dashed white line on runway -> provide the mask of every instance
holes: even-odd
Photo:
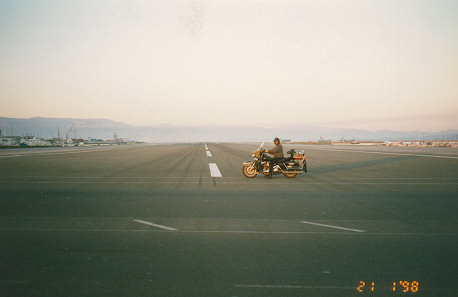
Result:
[[[306,221],[301,221],[301,223],[306,224],[314,225],[319,226],[330,228],[338,229],[343,230],[357,232],[365,232],[367,231],[356,229],[354,229],[342,227],[331,225],[329,225],[317,223]]]
[[[209,163],[210,173],[212,177],[222,177],[222,175],[216,163]]]
[[[212,157],[212,156],[211,152],[207,150],[206,152],[207,156],[208,157]]]
[[[170,227],[161,225],[146,221],[135,219],[137,220],[132,220],[135,222],[152,226],[157,228],[164,229],[170,231],[176,231],[177,229]]]

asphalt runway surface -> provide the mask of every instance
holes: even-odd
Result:
[[[458,150],[450,148],[405,148],[293,145],[298,150],[305,149],[309,172],[290,179],[283,176],[247,178],[241,174],[242,161],[248,161],[257,144],[197,143],[66,149],[0,150],[0,296],[228,296],[458,296],[456,283],[458,247]]]

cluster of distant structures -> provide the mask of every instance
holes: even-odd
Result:
[[[409,140],[387,141],[366,141],[346,140],[343,138],[338,141],[333,141],[329,139],[324,139],[320,137],[319,142],[313,142],[311,141],[302,143],[309,144],[319,144],[342,145],[377,145],[381,146],[402,147],[451,147],[458,148],[458,140]],[[286,140],[286,142],[291,142],[290,140]]]
[[[420,141],[414,140],[408,140],[406,141],[402,140],[397,141],[382,141],[384,142],[378,141],[350,141],[340,142],[342,141],[334,142],[329,142],[329,144],[336,145],[378,145],[382,146],[405,147],[458,147],[458,140],[424,140]]]
[[[7,136],[2,134],[2,130],[0,128],[0,147],[44,147],[83,146],[96,146],[111,145],[134,144],[142,144],[143,142],[126,138],[120,138],[115,131],[112,139],[79,138],[76,137],[76,133],[74,133],[74,138],[70,137],[70,133],[71,129],[66,133],[65,137],[61,137],[59,132],[57,137],[48,138],[44,138],[29,134],[24,136]],[[353,145],[366,146],[375,145],[380,146],[413,147],[458,147],[458,140],[409,140],[387,141],[369,141],[347,140],[343,138],[337,141],[320,137],[319,141],[293,141],[290,139],[282,139],[283,144],[284,143],[317,144],[340,145]]]
[[[388,146],[392,146],[411,147],[458,147],[458,140],[424,140],[420,141],[414,140],[410,140],[412,141],[394,141],[386,142],[385,145]]]
[[[52,146],[56,147],[69,146],[93,146],[110,145],[133,144],[139,144],[144,143],[138,141],[127,139],[119,138],[116,132],[114,134],[113,139],[99,139],[89,138],[85,139],[79,138],[71,138],[69,137],[63,138],[59,136],[54,138],[49,138],[47,139],[32,135],[18,136],[6,136],[2,134],[2,130],[0,130],[0,146],[5,147],[43,147]]]

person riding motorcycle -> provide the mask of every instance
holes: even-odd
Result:
[[[274,142],[275,146],[274,148],[270,150],[266,150],[267,153],[271,153],[273,156],[273,157],[272,161],[269,161],[269,174],[264,177],[267,178],[272,178],[272,172],[274,165],[278,164],[284,157],[283,152],[283,148],[280,142],[279,138],[275,138],[273,142]]]

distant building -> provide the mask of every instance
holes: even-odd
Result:
[[[72,139],[72,143],[76,146],[84,146],[85,144],[85,143],[84,139]]]
[[[40,138],[35,136],[29,136],[31,135],[23,137],[20,141],[20,145],[25,146],[49,146],[52,144],[51,141]]]
[[[384,142],[386,143],[384,145],[388,146],[409,147],[458,147],[458,140],[420,140],[422,141],[416,140],[401,140],[397,141],[392,141]]]
[[[113,144],[110,142],[106,141],[102,139],[92,139],[92,138],[85,141],[85,145],[93,146],[108,145]]]
[[[320,136],[319,141],[317,142],[322,143],[331,143],[331,139],[325,139]]]
[[[3,136],[2,139],[2,146],[18,146],[20,144],[22,137],[18,136]]]

